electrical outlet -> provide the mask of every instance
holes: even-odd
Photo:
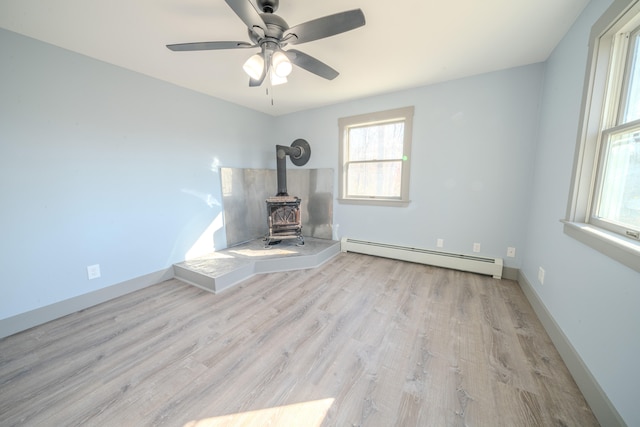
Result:
[[[516,252],[516,248],[512,247],[508,247],[507,250],[507,257],[515,257]]]
[[[538,276],[538,281],[541,283],[539,284],[544,284],[545,274],[545,270],[541,267],[539,267]]]
[[[94,264],[96,265],[87,266],[87,271],[88,279],[91,280],[99,278],[101,276],[100,269],[100,265],[98,264]]]
[[[478,253],[480,252],[481,244],[479,243],[474,243],[473,246],[473,252]]]
[[[444,246],[444,240],[440,238],[438,238],[437,241],[437,247],[439,248],[443,248]]]

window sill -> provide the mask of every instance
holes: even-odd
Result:
[[[580,223],[563,220],[564,226],[564,233],[577,240],[634,270],[640,272],[640,241],[636,241],[584,223]]]
[[[381,206],[406,207],[410,204],[410,200],[400,200],[378,199],[374,198],[368,199],[353,199],[337,198],[338,202],[342,204],[366,205]]]

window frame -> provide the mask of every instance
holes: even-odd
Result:
[[[346,117],[338,119],[339,135],[339,194],[338,201],[344,203],[385,206],[406,206],[410,203],[409,194],[411,147],[413,127],[414,106],[400,108]],[[403,139],[403,150],[400,197],[368,196],[347,196],[347,190],[348,180],[347,175],[348,169],[347,165],[356,161],[350,161],[348,154],[348,135],[349,129],[386,124],[385,123],[404,122]],[[360,161],[357,163],[378,163],[392,160],[386,159],[375,159],[366,161]]]
[[[610,155],[609,149],[610,143],[610,138],[616,135],[640,132],[640,119],[630,122],[608,128],[602,131],[601,136],[599,156],[595,179],[594,187],[588,221],[593,225],[624,236],[631,236],[636,240],[640,240],[640,231],[631,227],[627,227],[612,220],[601,217],[598,214],[602,202],[606,169],[605,165]]]
[[[635,62],[629,60],[628,56],[625,60],[624,79],[622,83],[625,91],[620,99],[619,109],[623,110],[619,117],[621,117],[629,112],[624,108],[629,106],[628,98],[631,91],[631,76],[634,70],[634,66],[640,68],[640,57],[635,58]],[[627,47],[628,52],[635,51],[640,51],[640,15],[637,15],[633,20],[635,28],[629,32],[629,38],[633,39],[633,42],[626,41],[629,44]],[[633,83],[640,85],[640,81],[636,82]],[[621,120],[618,120],[618,124],[622,124]]]
[[[609,69],[613,61],[619,61],[621,50],[615,50],[620,44],[614,42],[624,28],[640,22],[640,0],[616,0],[592,27],[589,42],[589,53],[583,91],[583,100],[580,116],[579,131],[572,175],[572,181],[566,214],[563,220],[565,233],[570,236],[633,269],[640,272],[640,241],[622,234],[623,230],[613,227],[594,217],[597,202],[595,198],[599,190],[603,143],[603,134],[618,127],[618,113],[623,107],[624,97],[620,95],[627,82],[623,80],[623,73],[628,64],[615,76],[611,76]],[[606,97],[616,91],[615,103]]]

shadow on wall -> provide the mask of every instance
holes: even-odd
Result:
[[[248,241],[265,237],[268,233],[266,199],[275,195],[277,191],[277,172],[273,169],[253,169],[221,168],[221,180],[223,200],[224,224],[226,231],[227,247]],[[328,239],[332,239],[333,195],[333,169],[289,169],[287,173],[287,191],[289,195],[301,198],[302,232],[304,236]]]

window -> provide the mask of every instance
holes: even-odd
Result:
[[[616,0],[592,29],[590,44],[591,49],[585,86],[580,135],[574,170],[572,191],[565,223],[565,232],[589,245],[635,269],[640,271],[640,1]]]
[[[403,108],[339,119],[340,139],[340,201],[367,204],[406,206],[409,202],[409,179],[412,126],[414,107]]]

